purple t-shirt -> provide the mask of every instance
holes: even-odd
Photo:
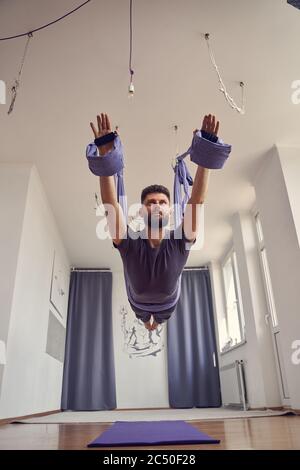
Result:
[[[158,247],[152,248],[146,236],[144,230],[136,232],[127,226],[127,237],[122,240],[118,246],[113,242],[114,247],[118,249],[122,258],[128,298],[130,302],[137,308],[144,309],[150,312],[158,312],[175,306],[179,298],[180,294],[181,274],[189,255],[189,249],[195,241],[191,242],[186,239],[181,225],[175,230],[167,230],[163,239]]]

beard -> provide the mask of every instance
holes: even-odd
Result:
[[[158,217],[159,216],[155,216],[152,214],[146,214],[148,215],[144,216],[144,221],[147,226],[151,229],[160,229],[167,226],[169,222],[169,215],[163,215],[163,214]]]

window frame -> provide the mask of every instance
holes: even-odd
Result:
[[[246,339],[245,322],[243,306],[241,293],[239,276],[237,262],[237,256],[233,246],[232,246],[223,259],[221,263],[222,279],[222,289],[225,308],[225,321],[227,333],[227,337],[230,338],[228,327],[228,311],[226,293],[225,279],[224,272],[224,268],[227,263],[229,259],[231,259],[231,263],[233,275],[233,279],[236,299],[238,322],[241,340],[225,349],[223,349],[220,344],[219,351],[220,349],[220,355],[223,355],[243,345],[247,342]]]
[[[264,236],[260,217],[260,213],[258,209],[255,209],[253,212],[256,236],[261,271],[267,306],[268,315],[270,316],[272,324],[272,328],[276,330],[279,328],[279,324],[278,317],[276,309],[272,283],[270,272],[267,249],[266,248]]]

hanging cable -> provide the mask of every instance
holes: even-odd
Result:
[[[129,96],[130,97],[132,97],[134,93],[133,76],[134,72],[132,68],[132,0],[130,0],[130,45],[129,64],[130,82],[128,90]]]
[[[17,35],[6,37],[0,38],[0,41],[3,41],[17,38],[27,36],[28,38],[26,44],[19,71],[18,76],[11,88],[11,101],[10,106],[8,111],[8,115],[12,113],[15,103],[17,96],[18,90],[20,86],[20,80],[28,48],[30,39],[33,37],[33,33],[41,30],[45,28],[54,24],[70,15],[91,1],[92,0],[87,0],[76,8],[55,20],[42,26],[32,30],[26,33],[22,33]]]
[[[48,27],[70,15],[82,7],[86,4],[90,2],[92,0],[86,0],[86,1],[71,11],[62,16],[55,20],[49,23],[35,29],[28,32],[12,36],[0,38],[0,41],[3,41],[17,38],[19,37],[26,36],[35,32],[43,29]]]
[[[209,39],[209,33],[206,33],[205,36],[210,57],[212,63],[217,73],[220,85],[220,90],[224,95],[226,100],[233,109],[234,109],[241,114],[245,114],[245,109],[244,88],[244,82],[240,81],[240,86],[242,90],[242,103],[241,107],[237,106],[237,105],[233,99],[228,93],[226,89],[226,87],[222,79],[212,51],[210,46]]]
[[[18,77],[19,78],[15,79],[14,85],[11,88],[11,94],[12,94],[10,106],[8,111],[8,115],[9,114],[13,111],[17,95],[18,89],[20,86],[20,82],[22,71],[24,64],[29,44],[30,40],[33,36],[33,34],[28,32],[28,36],[23,55],[20,68],[18,73]]]
[[[178,125],[174,125],[173,127],[175,134],[175,156],[173,156],[171,165],[174,171],[174,169],[177,163],[177,156],[179,155],[179,151],[178,134]]]

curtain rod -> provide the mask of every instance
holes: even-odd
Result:
[[[109,268],[97,269],[99,268],[92,269],[94,268],[76,268],[72,267],[71,270],[72,272],[76,271],[77,272],[112,272]],[[192,267],[188,268],[184,268],[184,271],[192,271],[205,270],[209,270],[209,268],[207,267]]]
[[[112,271],[108,268],[104,268],[102,269],[97,268],[93,269],[94,268],[76,268],[72,267],[71,270],[71,272],[75,272],[73,271],[80,272],[110,272]]]
[[[184,268],[184,271],[192,271],[203,270],[207,270],[209,269],[208,265],[207,267],[192,267]]]

